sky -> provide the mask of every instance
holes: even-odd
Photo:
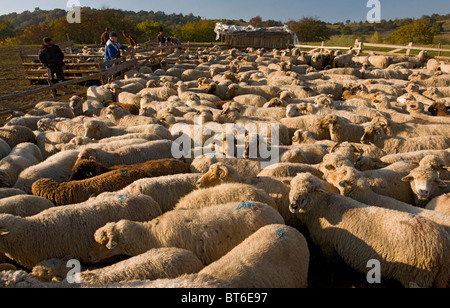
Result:
[[[57,8],[69,10],[71,3],[76,3],[93,8],[109,8],[136,11],[162,11],[168,14],[177,13],[187,14],[192,13],[196,16],[208,19],[242,19],[247,21],[256,16],[260,16],[264,20],[272,19],[278,21],[286,22],[290,20],[298,20],[304,17],[316,17],[325,22],[365,21],[367,14],[372,8],[367,6],[369,0],[246,0],[134,0],[48,0],[44,1],[26,0],[13,1],[7,0],[0,0],[0,15],[7,14],[14,12],[20,13],[26,10],[33,11],[37,7],[43,10],[49,10]],[[436,13],[443,15],[450,13],[450,0],[379,0],[381,7],[381,19],[415,18]]]

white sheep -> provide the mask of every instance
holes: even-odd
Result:
[[[0,199],[0,213],[10,214],[15,216],[26,217],[35,215],[45,210],[54,206],[54,204],[49,200],[37,196],[25,195],[17,195],[6,198]]]
[[[155,218],[161,214],[160,206],[150,197],[143,195],[126,196],[113,193],[106,193],[80,204],[70,205],[62,207],[53,207],[30,217],[19,217],[7,214],[0,214],[0,224],[2,231],[0,237],[0,251],[5,253],[11,258],[26,268],[31,269],[40,262],[53,258],[61,258],[71,254],[82,263],[89,264],[89,251],[94,242],[93,233],[99,228],[109,222],[124,219],[129,219],[137,221],[144,221]]]
[[[165,279],[174,278],[186,274],[191,274],[196,273],[203,269],[203,265],[196,255],[190,251],[183,249],[169,247],[167,248],[152,249],[142,254],[116,263],[111,265],[96,269],[83,270],[79,275],[80,283],[92,285],[108,285],[116,283],[123,283],[128,281]],[[69,256],[63,259],[51,259],[40,263],[33,268],[31,275],[44,282],[50,282],[56,279],[60,281],[66,278],[70,268],[66,264],[72,256]]]
[[[291,203],[290,208],[306,226],[313,242],[320,247],[325,256],[330,257],[337,255],[349,266],[363,273],[367,273],[367,265],[370,260],[376,260],[380,262],[381,277],[395,279],[407,288],[412,282],[423,288],[434,287],[443,288],[447,286],[450,269],[449,257],[450,251],[450,236],[442,227],[427,219],[414,215],[378,207],[369,206],[347,197],[329,193],[325,191],[320,181],[310,174],[305,173],[297,176],[291,183],[290,199]]]
[[[413,192],[414,196],[415,205],[419,207],[423,207],[433,198],[446,193],[450,192],[450,187],[443,181],[439,178],[435,171],[427,167],[423,166],[419,166],[411,171],[409,175],[405,176],[402,180],[410,185]]]
[[[185,196],[197,189],[196,183],[202,175],[198,173],[190,173],[188,174],[180,174],[158,177],[141,179],[134,182],[118,192],[123,195],[130,194],[144,194],[152,197],[160,206],[163,213],[173,210],[178,201]]]
[[[448,215],[450,215],[450,193],[446,194],[444,194],[433,199],[426,205],[425,209],[431,210]]]
[[[389,197],[374,193],[363,173],[359,172],[355,169],[350,167],[342,167],[328,177],[329,181],[340,191],[341,195],[349,197],[363,203],[408,213],[420,216],[431,220],[444,227],[450,233],[450,216],[441,214],[431,210],[422,209]]]
[[[18,178],[20,173],[27,168],[38,164],[42,162],[43,158],[40,150],[36,144],[30,143],[21,143],[12,149],[9,155],[0,161],[0,187],[12,187],[16,182]]]
[[[284,224],[282,217],[275,210],[266,204],[253,202],[234,203],[214,206],[201,209],[170,211],[155,219],[143,223],[126,220],[122,220],[116,223],[109,223],[97,230],[94,235],[96,243],[91,250],[91,261],[98,261],[118,255],[136,256],[152,248],[169,247],[176,247],[190,250],[196,254],[205,266],[219,259],[253,233],[263,226],[273,224]]]
[[[172,146],[173,142],[168,140],[158,140],[156,141],[150,141],[132,146],[122,147],[114,151],[107,151],[96,148],[86,148],[80,152],[78,157],[81,159],[93,159],[107,166],[122,165],[129,165],[141,163],[152,160],[167,158],[173,158],[172,153]]]
[[[58,153],[48,158],[42,162],[33,166],[27,168],[21,172],[13,188],[17,188],[31,194],[31,185],[37,180],[41,178],[51,178],[58,182],[64,182],[69,180],[72,174],[72,169],[78,157],[79,151],[73,150]]]

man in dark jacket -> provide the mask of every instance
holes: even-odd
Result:
[[[60,82],[65,80],[63,69],[64,63],[63,64],[64,55],[59,46],[54,44],[51,38],[45,38],[44,43],[39,50],[38,56],[41,63],[44,64],[47,69],[49,82],[54,83]],[[54,78],[56,74],[56,79]]]

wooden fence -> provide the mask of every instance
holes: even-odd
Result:
[[[128,56],[106,62],[99,62],[96,71],[90,73],[80,77],[70,78],[67,81],[23,92],[0,96],[0,101],[16,99],[22,97],[48,91],[52,94],[54,100],[58,101],[67,99],[74,95],[81,95],[86,94],[87,88],[81,91],[68,94],[61,96],[56,96],[56,90],[65,88],[69,86],[78,84],[93,80],[101,81],[103,84],[113,79],[121,78],[126,71],[146,65],[153,66],[158,66],[165,57],[173,52],[175,46],[164,46],[162,47],[145,48],[136,50]],[[18,111],[26,110],[34,107],[38,103],[33,103],[9,110],[4,110],[0,111],[0,117]],[[194,49],[204,47],[212,47],[214,44],[191,44],[189,43],[178,46],[184,49]],[[21,56],[30,58],[35,56],[36,50],[29,51],[21,51]],[[58,44],[66,48],[74,44],[70,41],[66,44]],[[27,68],[26,64],[23,68]]]
[[[412,42],[405,46],[400,45],[380,44],[360,42],[359,40],[355,40],[354,46],[348,47],[329,46],[325,46],[325,42],[322,42],[320,46],[314,45],[307,45],[303,44],[295,45],[292,46],[300,48],[309,49],[309,53],[317,51],[323,52],[325,50],[349,50],[351,49],[356,50],[357,54],[373,52],[376,54],[385,55],[400,55],[398,56],[411,55],[411,50],[420,50],[433,51],[439,54],[434,58],[444,60],[450,60],[450,57],[442,56],[442,53],[450,53],[450,49],[436,48],[432,47],[418,46],[413,46]],[[390,51],[379,51],[368,49],[367,47],[381,48],[386,49],[393,49]],[[405,54],[401,53],[402,51],[406,51]]]

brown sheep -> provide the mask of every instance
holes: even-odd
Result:
[[[450,106],[446,106],[444,102],[436,101],[438,102],[434,102],[428,109],[429,112],[434,116],[440,116],[449,117],[450,115]]]
[[[129,185],[139,179],[149,177],[155,177],[173,174],[184,173],[189,173],[189,165],[174,159],[167,159],[163,160],[158,160],[150,161],[143,165],[141,165],[137,168],[130,167],[132,168],[114,170],[89,179],[78,181],[66,182],[60,184],[51,179],[41,179],[32,184],[32,190],[33,195],[44,197],[54,202],[56,206],[78,203],[88,200],[91,196],[106,192],[111,192],[119,190]]]

